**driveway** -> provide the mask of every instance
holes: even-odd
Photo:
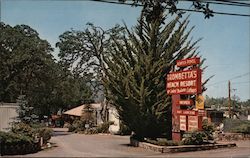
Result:
[[[68,133],[65,129],[54,129],[54,135],[50,142],[58,146],[53,148],[44,150],[37,153],[32,154],[22,155],[22,157],[83,157],[250,157],[250,141],[242,141],[236,142],[238,146],[234,148],[222,149],[203,151],[192,152],[178,153],[164,153],[164,154],[151,151],[139,148],[132,147],[128,145],[129,141],[129,136],[104,135],[99,134],[95,135],[88,135]]]

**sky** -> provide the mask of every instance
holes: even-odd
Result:
[[[199,51],[202,58],[206,58],[205,66],[208,66],[202,77],[203,81],[214,74],[214,76],[207,84],[207,91],[204,93],[210,97],[228,97],[228,82],[230,79],[232,89],[231,96],[237,96],[243,101],[250,99],[250,17],[245,17],[222,15],[216,15],[209,19],[204,19],[204,15],[200,13],[187,13],[183,16],[190,15],[190,22],[189,27],[196,26],[191,35],[195,39],[203,38],[199,44]],[[129,28],[135,25],[140,14],[141,7],[132,7],[124,5],[110,4],[80,0],[0,0],[1,17],[0,21],[13,26],[23,24],[28,25],[37,31],[42,39],[46,39],[54,48],[59,36],[64,32],[71,29],[80,30],[84,30],[88,21],[105,29],[111,28],[117,24],[123,24],[123,20]],[[241,13],[246,14],[250,14],[250,7],[241,7],[218,5],[210,5],[210,8],[215,11]],[[178,7],[184,7],[188,8],[191,4],[187,2],[179,2]],[[55,49],[53,55],[57,58],[58,49]]]

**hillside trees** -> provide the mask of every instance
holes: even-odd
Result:
[[[79,104],[92,95],[89,88],[79,76],[73,76],[71,72],[63,69],[63,65],[56,62],[51,53],[53,50],[50,45],[46,40],[40,39],[39,34],[33,29],[26,25],[19,25],[12,27],[1,22],[0,27],[0,102],[15,102],[19,95],[24,95],[27,100],[27,104],[32,107],[35,113],[40,116],[44,115],[48,115],[52,112],[56,112],[60,108],[67,108],[67,106],[79,105]]]

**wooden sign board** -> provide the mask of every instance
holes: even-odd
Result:
[[[179,103],[179,105],[183,105],[188,106],[195,104],[193,102],[193,100],[180,100]]]
[[[198,129],[198,116],[188,116],[188,131],[193,131]]]
[[[194,94],[201,93],[201,69],[193,69],[191,70],[187,70],[176,72],[172,72],[167,75],[167,82],[166,87],[167,93],[168,95],[179,94]]]
[[[186,115],[180,115],[180,130],[187,131],[187,125],[186,127],[187,122]]]
[[[196,57],[194,58],[190,58],[181,60],[177,60],[176,62],[176,66],[180,67],[184,67],[189,66],[200,64],[200,58]]]
[[[192,116],[197,115],[197,111],[191,110],[181,110],[179,109],[175,112],[179,115],[188,115]]]

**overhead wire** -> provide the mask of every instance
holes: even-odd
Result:
[[[231,3],[235,1],[225,2],[227,1],[213,0],[202,0],[204,1],[199,1],[197,2],[204,3],[214,4],[225,5],[237,6],[242,7],[250,7],[250,3]],[[184,0],[182,1],[196,2],[198,1],[192,0]]]
[[[211,84],[206,86],[207,87],[219,84],[227,82],[230,80],[232,80],[246,76],[250,74],[250,72],[249,72],[239,75],[236,76],[226,80],[224,80],[217,82]]]
[[[117,4],[123,5],[136,6],[144,6],[141,4],[127,3],[123,2],[106,0],[87,0],[89,1],[100,2],[104,3]],[[215,14],[226,15],[237,16],[250,17],[250,14],[246,14],[232,13],[228,13],[222,12],[214,11],[211,13]],[[177,10],[182,11],[194,12],[198,12],[203,13],[203,12],[204,11],[191,9],[177,8]],[[166,9],[171,9],[170,7],[166,7]],[[249,4],[245,3],[243,4],[247,5]],[[206,2],[210,3],[209,1]],[[193,0],[192,0],[193,2],[195,1]],[[244,3],[239,3],[242,4]],[[249,6],[250,8],[250,3]],[[203,2],[205,2],[204,0]]]

